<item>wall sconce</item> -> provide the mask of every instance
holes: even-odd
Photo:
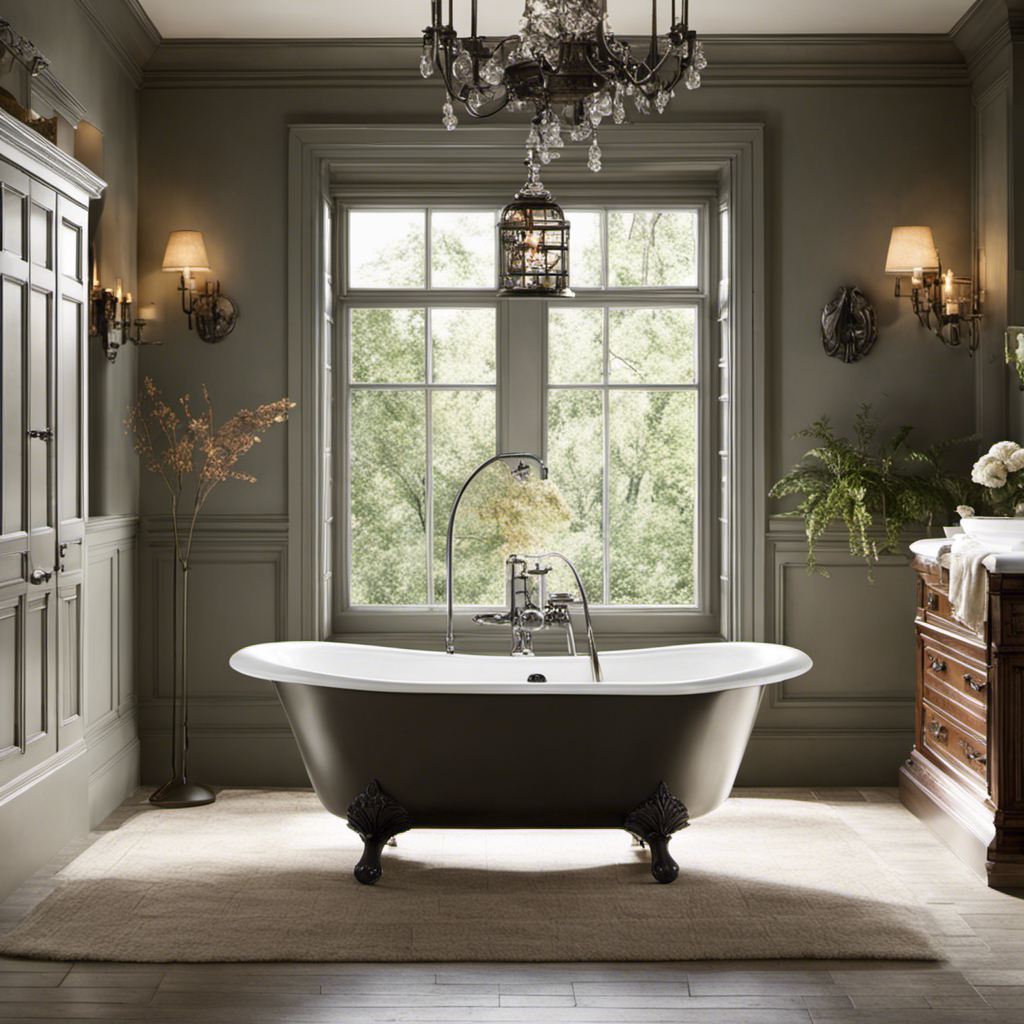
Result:
[[[193,271],[209,272],[209,262],[202,233],[194,230],[178,230],[170,233],[162,265],[163,272],[180,272],[179,290],[182,297],[182,310],[187,315],[189,330],[193,327],[194,316],[196,333],[207,343],[218,343],[233,330],[238,316],[237,305],[229,298],[221,294],[219,282],[206,282],[205,290],[197,292]]]
[[[898,226],[893,229],[884,272],[896,276],[895,296],[911,298],[912,307],[922,326],[931,331],[947,346],[958,347],[966,340],[969,353],[973,355],[979,345],[978,322],[982,316],[973,278],[956,278],[951,269],[943,271],[930,226]],[[901,292],[901,275],[911,275],[911,293],[906,297]]]
[[[121,279],[117,277],[114,290],[101,288],[94,266],[92,286],[90,296],[90,335],[99,337],[107,359],[112,362],[116,360],[117,353],[123,344],[130,341],[137,346],[162,344],[160,342],[142,341],[142,331],[148,322],[142,319],[132,319],[132,296],[130,292],[123,294]]]

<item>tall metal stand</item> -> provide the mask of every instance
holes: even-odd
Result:
[[[188,724],[188,670],[187,666],[188,596],[188,567],[182,566],[174,557],[173,586],[173,686],[171,734],[172,777],[150,797],[150,802],[161,807],[173,808],[200,806],[214,802],[215,794],[205,786],[189,782],[187,776]],[[178,585],[179,568],[182,576],[180,626],[179,630]],[[178,723],[178,691],[179,670],[181,682],[181,702],[180,731]]]

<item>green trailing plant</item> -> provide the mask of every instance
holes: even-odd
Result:
[[[807,568],[829,574],[816,563],[815,546],[831,523],[841,521],[848,531],[850,553],[863,557],[870,567],[882,554],[898,550],[900,536],[909,525],[921,522],[931,525],[937,517],[948,523],[953,509],[962,504],[986,505],[983,488],[947,470],[944,463],[951,449],[971,438],[956,438],[919,451],[909,443],[912,426],[902,426],[890,438],[878,438],[878,425],[871,416],[871,405],[863,405],[855,418],[852,440],[837,435],[829,417],[822,417],[794,436],[811,438],[816,442],[791,471],[771,488],[770,496],[777,499],[800,495],[799,505],[785,515],[804,517],[808,547]],[[872,529],[877,521],[881,527],[881,535]]]

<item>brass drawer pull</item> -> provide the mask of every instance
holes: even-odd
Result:
[[[959,743],[960,748],[964,753],[968,761],[976,761],[983,766],[987,766],[987,756],[978,752],[969,744],[965,740],[961,739]]]
[[[946,727],[940,724],[933,716],[929,725],[928,730],[933,738],[937,741],[945,744],[948,740],[948,733]]]
[[[927,608],[930,610],[937,610],[939,607],[939,596],[935,593],[930,593],[927,600]]]
[[[930,667],[933,672],[937,672],[945,673],[947,668],[946,662],[933,656],[929,656]]]
[[[969,673],[965,673],[963,677],[965,685],[975,692],[980,692],[986,689],[988,684],[986,680],[977,680]]]

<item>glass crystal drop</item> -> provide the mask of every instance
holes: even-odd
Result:
[[[707,60],[704,52],[702,43],[698,41],[695,43],[693,65],[698,71],[707,67]]]
[[[649,114],[651,111],[651,106],[648,97],[644,94],[642,90],[637,90],[634,96],[634,101],[637,111],[642,114]]]
[[[570,138],[574,141],[581,141],[589,137],[592,131],[592,126],[588,123],[582,123],[571,128],[570,133]]]
[[[595,173],[601,171],[601,152],[596,137],[591,144],[588,153],[588,168]]]
[[[442,108],[443,117],[442,118],[442,124],[450,131],[457,127],[458,121],[454,114],[454,111],[451,103],[450,98],[446,98]]]
[[[669,95],[666,90],[662,89],[655,95],[654,104],[659,114],[663,113],[669,102]]]
[[[685,87],[691,90],[699,89],[701,82],[701,76],[699,72],[694,66],[688,68],[684,78]]]
[[[541,139],[536,127],[537,126],[532,126],[527,136],[526,145],[531,148],[535,148],[539,147],[541,143]]]
[[[621,85],[617,85],[613,102],[613,119],[616,124],[621,124],[625,121],[626,115],[623,98],[624,92]]]
[[[603,90],[598,96],[595,104],[595,108],[602,117],[609,117],[613,112],[613,100],[610,90]]]
[[[483,66],[481,72],[481,77],[483,81],[489,84],[494,85],[500,84],[504,78],[504,70],[499,61],[492,56]]]
[[[419,68],[422,77],[426,79],[432,76],[434,69],[431,61],[427,53],[425,50],[420,59]]]
[[[462,51],[453,63],[452,70],[455,77],[464,84],[473,84],[473,63],[471,58],[467,52]]]
[[[552,158],[552,155],[550,151],[547,147],[542,147],[538,149],[537,153],[541,163],[545,164],[549,163]]]

